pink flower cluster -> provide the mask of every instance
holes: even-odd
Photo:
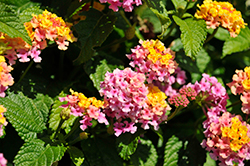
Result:
[[[3,133],[4,129],[4,126],[7,126],[8,122],[7,122],[5,117],[4,116],[4,111],[5,113],[7,109],[4,107],[2,106],[4,105],[0,105],[0,137],[1,137],[5,134]]]
[[[242,101],[242,109],[241,107],[242,112],[246,114],[250,114],[250,67],[245,67],[244,71],[242,70],[236,70],[235,73],[232,78],[233,81],[227,84],[230,87],[231,91],[234,95],[241,94],[240,100]]]
[[[73,116],[78,116],[82,117],[80,128],[84,131],[88,126],[92,126],[92,124],[91,122],[93,119],[98,121],[100,123],[105,123],[105,125],[108,125],[109,124],[103,112],[101,112],[101,108],[102,108],[104,104],[102,101],[98,100],[95,98],[94,97],[88,98],[83,94],[82,93],[74,92],[72,89],[71,91],[72,95],[68,95],[65,97],[61,97],[58,99],[62,102],[67,101],[67,104],[62,105],[61,107],[70,109],[70,114],[75,115]]]
[[[169,103],[172,104],[173,104],[177,107],[181,106],[186,107],[187,107],[187,105],[191,102],[188,100],[195,100],[197,95],[197,92],[191,87],[183,86],[179,91],[179,93],[170,97],[169,99]]]
[[[115,69],[112,74],[108,72],[105,74],[105,78],[103,82],[101,82],[101,90],[99,91],[101,95],[107,103],[107,105],[104,109],[105,114],[109,117],[116,120],[114,127],[115,135],[118,136],[122,133],[129,132],[133,134],[137,131],[136,123],[142,123],[141,128],[148,129],[150,124],[157,130],[161,122],[167,120],[166,111],[171,109],[165,100],[166,98],[165,94],[159,90],[156,86],[150,85],[146,86],[144,83],[146,79],[145,75],[141,73],[133,72],[130,68],[126,68],[123,70]]]
[[[241,116],[237,115],[237,116],[233,115],[228,112],[224,112],[221,116],[219,115],[215,116],[208,113],[208,118],[203,124],[206,131],[204,132],[206,139],[204,139],[202,143],[202,147],[211,152],[210,155],[212,159],[221,161],[220,166],[234,166],[236,162],[238,166],[243,166],[244,164],[243,162],[245,159],[248,160],[250,159],[250,125],[242,120]]]
[[[7,166],[7,161],[4,157],[3,153],[0,153],[0,166]]]
[[[188,83],[190,84],[186,85],[189,86],[195,89],[196,93],[198,94],[196,99],[199,100],[201,100],[203,105],[206,107],[217,107],[221,110],[227,111],[226,110],[227,99],[229,98],[225,88],[219,83],[216,77],[211,77],[207,74],[203,73],[202,76],[203,76],[200,82],[196,81],[195,84]]]
[[[5,63],[5,59],[4,56],[0,56],[0,97],[5,97],[5,92],[4,92],[8,87],[9,86],[13,85],[14,83],[14,81],[12,75],[9,73],[14,69],[10,66],[8,66],[6,62]]]
[[[150,83],[153,81],[167,82],[169,78],[170,74],[174,74],[176,67],[177,69],[177,64],[174,60],[174,52],[169,49],[171,48],[165,48],[164,44],[161,41],[157,40],[148,40],[144,41],[140,40],[139,43],[142,45],[138,45],[133,49],[131,49],[132,53],[133,54],[129,54],[125,55],[130,59],[131,59],[130,66],[134,68],[138,72],[146,75],[147,82]]]
[[[134,8],[133,5],[135,4],[137,6],[142,5],[142,1],[140,0],[122,0],[122,2],[119,1],[121,0],[100,0],[101,3],[108,3],[110,4],[109,8],[116,12],[120,9],[117,7],[123,7],[126,12],[132,12],[133,8]]]

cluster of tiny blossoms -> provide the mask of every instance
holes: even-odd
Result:
[[[229,31],[232,37],[236,37],[240,32],[241,28],[245,28],[246,22],[245,24],[242,18],[241,12],[236,10],[233,6],[233,5],[228,2],[220,2],[209,0],[204,0],[203,4],[201,6],[197,5],[200,10],[195,13],[195,17],[197,18],[204,19],[206,22],[208,28],[210,28],[215,29],[221,25],[221,26]]]
[[[122,2],[119,1],[121,0],[100,0],[101,3],[108,3],[110,4],[109,8],[116,12],[120,9],[117,7],[123,7],[126,12],[132,12],[133,8],[134,8],[133,5],[135,4],[137,6],[142,5],[142,1],[140,0],[122,0]]]
[[[240,98],[242,102],[242,109],[241,107],[242,112],[246,114],[250,114],[250,67],[245,67],[244,70],[236,70],[235,73],[232,78],[233,81],[227,84],[230,87],[232,94],[236,95],[238,94],[242,94]]]
[[[4,132],[3,134],[4,128],[3,130],[4,126],[5,126],[9,123],[7,122],[5,117],[4,116],[4,112],[6,112],[6,108],[1,105],[0,106],[0,137],[3,136]]]
[[[142,45],[138,45],[133,49],[131,49],[132,53],[133,54],[129,54],[125,55],[130,59],[131,59],[130,66],[134,68],[138,72],[146,75],[147,81],[148,83],[152,83],[152,81],[154,81],[167,82],[169,78],[170,74],[174,74],[176,67],[177,69],[177,63],[173,60],[175,56],[174,57],[174,52],[169,49],[171,48],[166,48],[162,42],[158,40],[148,40],[144,41],[140,40],[139,43]]]
[[[59,49],[62,50],[66,50],[68,45],[69,45],[69,42],[73,42],[77,40],[76,39],[73,35],[71,30],[70,29],[70,25],[67,25],[62,18],[57,16],[56,14],[52,14],[52,13],[46,10],[41,14],[37,15],[33,15],[33,17],[30,22],[27,22],[24,24],[30,38],[31,38],[32,42],[32,46],[31,50],[33,50],[37,55],[34,59],[35,62],[39,62],[41,61],[41,57],[37,56],[40,54],[40,50],[46,49],[47,45],[47,40],[54,41],[57,43]],[[23,58],[24,60],[26,56],[25,53]]]
[[[14,81],[12,75],[10,73],[13,69],[10,65],[9,67],[5,61],[5,57],[4,56],[0,56],[0,97],[5,97],[5,92],[4,92],[8,87],[9,86],[13,85],[14,83]]]
[[[0,166],[7,166],[7,161],[4,157],[3,153],[0,153]]]
[[[250,160],[250,125],[243,121],[240,115],[235,116],[228,112],[224,112],[221,116],[213,117],[213,121],[207,125],[207,129],[204,133],[207,139],[203,139],[202,146],[207,150],[211,152],[210,155],[212,159],[221,161],[220,166],[233,166],[236,162],[240,166],[244,165],[243,160]]]
[[[132,71],[130,68],[126,68],[123,70],[115,69],[112,73],[106,72],[104,81],[101,84],[101,88],[100,93],[104,98],[107,103],[107,105],[104,109],[105,114],[112,119],[115,120],[114,127],[115,135],[118,136],[122,133],[129,132],[133,134],[137,131],[136,123],[140,123],[143,129],[149,129],[149,125],[152,125],[157,130],[161,122],[167,120],[166,112],[171,109],[165,100],[167,96],[159,90],[159,88],[151,84],[146,86],[144,83],[146,79],[144,74]]]
[[[104,102],[98,100],[94,97],[87,98],[84,94],[76,92],[70,89],[71,95],[67,95],[66,97],[61,97],[58,99],[62,102],[67,101],[67,104],[62,105],[61,107],[68,109],[70,109],[70,113],[75,116],[79,116],[83,118],[80,121],[81,124],[80,127],[83,131],[89,126],[93,126],[91,122],[93,119],[98,121],[100,123],[105,123],[105,125],[108,125],[108,122],[106,118],[105,119],[105,114],[101,112],[101,108],[103,108]]]

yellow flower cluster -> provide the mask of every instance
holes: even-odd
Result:
[[[240,32],[241,28],[245,28],[245,25],[247,25],[244,21],[242,17],[241,12],[236,10],[233,6],[233,5],[228,2],[220,2],[209,0],[204,0],[203,4],[201,6],[197,5],[200,10],[195,13],[195,17],[197,18],[206,20],[206,21],[208,28],[212,28],[214,29],[218,27],[220,24],[223,28],[227,29],[232,37],[236,37]]]
[[[223,127],[221,128],[222,134],[223,137],[231,139],[230,140],[230,148],[234,151],[238,151],[242,146],[250,141],[250,139],[247,134],[248,130],[248,128],[244,125],[241,122],[237,117],[233,117],[231,120],[232,124],[231,127]]]
[[[6,108],[1,105],[0,106],[0,124],[1,124],[5,125],[6,123],[6,119],[3,114],[5,111],[6,113]]]
[[[169,61],[172,57],[173,56],[165,52],[166,49],[163,43],[157,39],[158,40],[151,40],[149,41],[147,40],[142,43],[142,46],[147,49],[148,49],[149,53],[147,57],[150,60],[154,63],[158,62],[159,60],[162,65],[168,65],[169,63]]]
[[[149,85],[148,88],[149,93],[147,95],[147,101],[146,101],[149,106],[155,107],[159,107],[164,108],[168,107],[168,105],[165,100],[166,100],[167,97],[166,94],[161,91],[158,87],[153,85]],[[160,115],[162,115],[163,111],[162,113],[161,109],[156,109],[154,110],[158,110],[160,111],[156,111],[155,114]]]
[[[98,108],[99,108],[103,107],[104,103],[103,101],[99,100],[98,100],[94,97],[87,98],[83,93],[74,92],[71,88],[70,91],[73,96],[77,96],[79,100],[78,104],[81,108],[85,108],[85,109],[89,108],[90,105],[94,106]]]
[[[249,90],[250,90],[250,67],[246,67],[245,66],[244,71],[246,74],[248,78],[243,80],[242,83],[242,84],[244,88],[244,89]]]

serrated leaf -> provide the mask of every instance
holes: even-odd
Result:
[[[86,3],[90,1],[91,0],[82,0],[81,2],[78,0],[74,0],[74,1],[70,3],[70,5],[67,10],[66,17],[71,17],[83,8],[86,4]]]
[[[32,44],[27,32],[24,26],[20,21],[15,10],[9,6],[1,2],[0,3],[0,32],[6,33],[9,36],[13,38],[16,37],[20,37],[29,44],[31,45]]]
[[[245,51],[243,50],[249,49],[250,45],[250,41],[248,40],[250,37],[250,29],[247,27],[243,28],[245,29],[241,29],[240,33],[237,37],[233,38],[231,37],[226,40],[223,46],[222,54],[223,54],[222,58],[233,53],[238,52]]]
[[[50,108],[53,103],[52,97],[51,99],[48,95],[44,95],[40,93],[38,93],[36,97],[36,99],[34,99],[34,102],[38,110],[40,110],[41,116],[42,117],[44,122],[46,123],[47,122],[47,118],[49,113]]]
[[[29,22],[33,17],[32,15],[35,14],[33,15],[38,15],[43,13],[43,10],[41,9],[37,6],[33,6],[28,8],[27,8],[20,13],[19,16],[20,21],[23,25],[25,22]]]
[[[84,155],[82,151],[76,147],[74,146],[69,146],[67,150],[67,151],[69,154],[71,159],[76,166],[81,166],[82,162],[83,164],[84,159]]]
[[[182,141],[178,141],[180,140],[175,136],[174,135],[170,138],[169,139],[167,143],[166,142],[164,157],[164,166],[176,166],[178,161],[178,152],[182,146]]]
[[[157,16],[161,23],[162,32],[159,36],[158,34],[158,38],[162,39],[164,34],[171,23],[171,21],[169,17],[168,16],[166,8],[162,0],[145,0],[145,1],[147,5],[152,11]]]
[[[24,144],[20,149],[18,153],[15,157],[14,162],[16,166],[50,166],[55,162],[60,160],[64,154],[67,148],[63,146],[50,146],[48,143],[45,147],[45,142],[42,142],[44,141],[37,139],[35,139],[25,143]]]
[[[36,6],[40,6],[40,3],[29,1],[31,0],[2,0],[0,1],[12,7],[17,13],[18,14],[19,14],[24,10],[28,9],[28,8]]]
[[[189,2],[189,3],[185,0],[172,0],[173,5],[174,3],[175,9],[179,9],[180,8],[185,9],[186,7],[187,6],[187,10],[188,9],[192,8],[195,4],[194,2]],[[188,7],[187,5],[188,4]]]
[[[204,20],[196,20],[192,18],[190,18],[183,20],[176,16],[173,16],[173,18],[176,23],[176,24],[180,26],[181,34],[181,40],[184,46],[184,50],[187,56],[192,57],[190,58],[195,58],[197,54],[201,49],[206,38],[207,32],[206,24]]]
[[[111,70],[107,64],[106,60],[102,60],[101,63],[101,65],[98,65],[96,68],[96,72],[92,74],[90,74],[90,79],[91,79],[93,83],[95,88],[99,91],[100,89],[100,82],[103,81],[104,81],[105,75],[107,71],[110,72],[111,72]]]
[[[77,24],[74,26],[78,34],[78,38],[81,44],[81,50],[80,54],[76,60],[74,62],[75,66],[83,63],[87,61],[93,57],[95,52],[94,47],[97,47],[102,45],[102,44],[113,30],[114,27],[113,27],[116,21],[116,17],[113,12],[109,12],[108,14],[103,14],[103,13],[99,11],[94,9],[90,9],[89,11],[83,12],[84,13],[81,15],[85,15],[86,19],[81,21]]]
[[[114,145],[114,140],[111,139],[95,137],[95,139],[92,138],[82,141],[81,146],[85,156],[90,166],[121,166],[123,165],[123,161],[122,160],[119,156]]]
[[[135,153],[131,156],[131,160],[134,166],[155,166],[157,162],[157,158],[158,158],[156,150],[153,144],[150,140],[140,139],[140,142],[142,143],[139,143]]]
[[[6,117],[10,123],[11,123],[18,133],[19,136],[25,141],[27,141],[31,139],[37,138],[37,133],[41,133],[46,128],[42,114],[38,107],[36,105],[34,101],[33,101],[29,98],[25,96],[24,96],[22,92],[17,93],[19,94],[14,94],[12,91],[12,93],[8,93],[8,96],[4,98],[0,98],[0,104],[7,108],[7,112],[5,114]]]
[[[49,117],[49,128],[50,128],[55,131],[57,130],[59,124],[61,119],[60,114],[63,109],[64,108],[60,107],[63,103],[58,100],[56,100],[53,105],[52,108],[51,113]],[[65,132],[68,133],[68,129],[72,126],[74,122],[77,118],[76,116],[72,115],[71,115],[69,119],[64,121],[61,127],[63,129],[65,129]],[[60,98],[61,97],[65,96],[65,94],[60,94]]]

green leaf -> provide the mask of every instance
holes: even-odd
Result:
[[[197,67],[198,67],[200,72],[203,73],[205,70],[207,66],[211,59],[207,52],[206,52],[204,48],[202,48],[198,53],[196,57],[196,61]]]
[[[41,133],[46,128],[42,111],[40,110],[39,109],[39,105],[35,105],[37,104],[29,98],[25,97],[22,92],[17,93],[19,94],[14,94],[12,91],[12,93],[8,93],[8,96],[4,98],[0,98],[0,104],[7,108],[7,112],[5,112],[5,115],[10,123],[11,123],[18,133],[19,136],[25,141],[27,141],[34,138],[37,138],[37,133]]]
[[[90,1],[91,0],[82,0],[81,2],[78,0],[74,0],[74,1],[70,3],[70,5],[67,9],[66,17],[71,17],[83,8],[86,4],[86,3]]]
[[[16,37],[20,37],[29,44],[31,45],[32,44],[27,32],[24,26],[20,21],[15,10],[9,6],[1,2],[0,3],[0,32],[6,33],[9,36],[13,38]]]
[[[187,10],[188,9],[192,8],[195,4],[194,2],[190,2],[188,3],[187,0],[172,0],[173,5],[174,3],[175,9],[180,9],[178,8],[185,9],[187,5],[188,4]]]
[[[51,99],[48,95],[45,95],[38,93],[36,97],[36,99],[34,99],[34,102],[38,110],[40,110],[41,116],[42,117],[44,122],[46,123],[47,122],[47,118],[49,113],[50,108],[53,103],[52,97]]]
[[[49,118],[49,128],[50,128],[55,131],[57,130],[59,124],[61,119],[60,114],[63,109],[64,108],[60,107],[62,104],[66,104],[62,102],[61,102],[58,100],[57,99],[52,107],[51,114]],[[76,116],[72,115],[71,115],[69,119],[64,121],[61,128],[66,130],[65,131],[67,134],[69,130],[70,129],[74,122],[77,118]],[[58,96],[62,97],[66,95],[65,94],[61,94]]]
[[[74,146],[69,146],[67,150],[67,151],[69,154],[71,159],[76,166],[81,166],[82,162],[83,164],[84,159],[84,155],[82,151],[76,147]]]
[[[224,41],[229,38],[230,38],[230,34],[229,34],[228,30],[225,29],[221,27],[218,27],[218,29],[214,36],[215,38],[220,40]],[[212,34],[214,30],[215,29],[209,28],[208,31],[209,34]]]
[[[82,149],[87,160],[88,160],[89,166],[121,166],[123,165],[123,161],[122,160],[119,156],[114,145],[114,140],[113,140],[109,138],[103,138],[95,137],[94,139],[92,138],[85,140],[83,140],[81,145],[82,147]]]
[[[250,29],[247,27],[243,28],[245,29],[241,29],[240,33],[237,37],[233,38],[231,37],[226,40],[223,46],[222,54],[223,54],[222,58],[233,53],[238,52],[245,51],[243,50],[249,49],[250,45],[250,40],[249,42],[250,34]]]
[[[40,6],[34,6],[30,7],[24,10],[19,14],[20,21],[23,25],[25,22],[29,22],[33,17],[32,14],[37,15],[42,14],[43,12],[43,10],[38,7]]]
[[[206,24],[204,20],[196,20],[192,18],[190,18],[183,20],[176,16],[173,16],[173,18],[176,23],[176,24],[180,26],[181,34],[181,40],[184,46],[184,50],[187,56],[192,57],[190,58],[195,58],[197,54],[201,49],[206,38],[207,32]]]
[[[168,142],[167,142],[165,147],[164,162],[164,166],[176,166],[178,161],[178,152],[182,146],[182,141],[178,141],[180,140],[175,136],[174,135],[170,138],[169,138]]]
[[[135,153],[131,156],[131,160],[134,166],[155,166],[157,162],[157,158],[158,158],[156,150],[153,144],[150,140],[140,139],[140,142],[142,143],[139,143]]]
[[[105,75],[107,71],[110,72],[111,72],[111,70],[107,64],[106,60],[102,60],[101,63],[101,65],[98,65],[96,68],[96,72],[92,74],[90,74],[90,79],[91,79],[93,83],[95,88],[98,90],[100,90],[100,82],[103,81],[104,81]]]
[[[31,7],[38,6],[40,6],[40,3],[29,1],[31,0],[2,0],[0,1],[12,7],[17,13],[18,14],[19,14],[25,10]]]
[[[20,149],[18,153],[15,157],[14,162],[16,166],[50,166],[55,162],[60,160],[64,154],[67,148],[63,146],[50,146],[48,143],[45,147],[45,142],[42,142],[44,141],[38,139],[34,139],[29,142],[24,143],[22,147]]]
[[[116,19],[116,17],[113,12],[109,12],[108,14],[103,14],[103,13],[99,11],[94,9],[91,9],[88,11],[82,13],[86,16],[86,19],[81,21],[77,24],[74,26],[78,34],[78,38],[81,44],[81,50],[80,54],[76,60],[74,62],[75,66],[83,63],[87,61],[93,57],[95,53],[94,47],[97,47],[102,45],[102,44],[113,30]]]
[[[169,17],[168,16],[167,11],[165,5],[164,5],[162,0],[145,0],[145,1],[147,5],[152,11],[152,12],[156,14],[156,15],[160,21],[161,23],[162,32],[159,36],[158,34],[158,38],[162,39],[164,34],[171,23],[171,21]]]

